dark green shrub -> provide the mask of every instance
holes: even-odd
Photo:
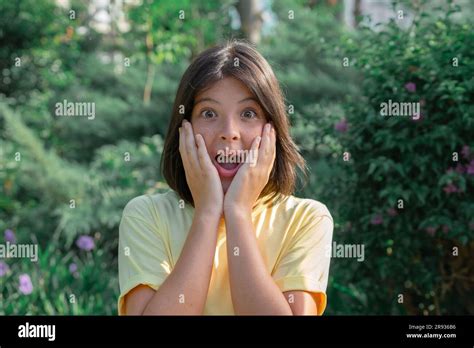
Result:
[[[353,259],[334,259],[330,291],[334,313],[375,314],[474,314],[473,289],[474,205],[473,201],[474,167],[474,103],[474,29],[472,23],[457,22],[454,15],[459,9],[449,3],[443,10],[429,13],[416,12],[413,24],[407,29],[400,29],[396,19],[377,31],[362,29],[359,37],[349,40],[347,57],[360,73],[363,97],[349,103],[346,112],[348,130],[340,136],[344,151],[350,152],[350,160],[345,163],[348,172],[356,176],[354,181],[345,183],[346,193],[336,198],[343,200],[342,220],[347,222],[346,228],[335,232],[335,240],[340,243],[359,243],[365,245],[365,262],[358,262]],[[381,104],[389,101],[421,103],[421,118],[402,116],[381,117]]]

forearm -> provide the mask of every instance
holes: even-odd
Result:
[[[212,270],[217,238],[217,230],[220,217],[215,215],[203,214],[196,212],[187,238],[184,245],[179,258],[173,270],[153,296],[145,308],[143,314],[148,315],[198,315],[202,314],[205,306]]]
[[[267,270],[258,246],[251,218],[251,212],[241,211],[235,209],[225,213],[225,217],[227,238],[227,252],[231,292],[235,314],[252,315],[292,315],[291,307]]]

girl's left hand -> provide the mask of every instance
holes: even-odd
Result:
[[[253,157],[251,162],[247,159],[244,164],[240,167],[226,193],[224,199],[224,214],[233,210],[241,210],[251,213],[254,204],[262,191],[268,182],[272,170],[276,155],[276,137],[275,130],[271,124],[267,123],[264,128],[261,136],[255,138],[251,146],[250,152]]]

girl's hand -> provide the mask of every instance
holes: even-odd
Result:
[[[275,130],[270,123],[266,123],[261,136],[255,138],[251,146],[252,157],[254,157],[252,163],[247,160],[239,169],[224,197],[224,213],[234,210],[240,210],[246,212],[251,212],[254,204],[262,191],[268,182],[275,159],[276,155],[276,137]]]
[[[193,196],[195,211],[208,214],[216,214],[220,217],[223,211],[223,199],[224,195],[219,175],[208,154],[203,137],[199,133],[194,136],[191,123],[186,120],[183,120],[182,126],[179,130],[180,135],[179,144],[179,148],[185,172],[187,183]]]

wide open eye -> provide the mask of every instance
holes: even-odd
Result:
[[[249,110],[245,110],[242,114],[243,117],[245,118],[252,119],[257,117],[257,115],[255,111],[254,110],[248,109]]]
[[[212,118],[216,116],[216,114],[213,110],[207,109],[206,109],[201,112],[201,116],[207,119],[210,118]]]

